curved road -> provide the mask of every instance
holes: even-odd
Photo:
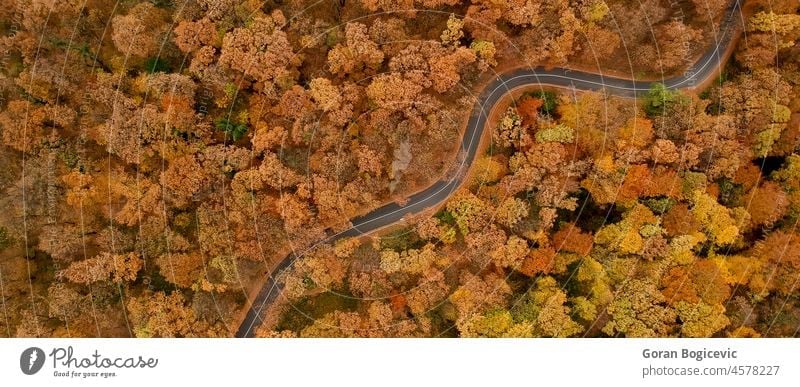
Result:
[[[603,91],[618,96],[635,98],[648,92],[654,81],[640,81],[609,77],[598,74],[560,68],[548,69],[539,67],[514,70],[498,76],[483,89],[474,106],[461,142],[460,152],[464,155],[457,172],[465,172],[475,159],[483,131],[487,124],[488,114],[499,100],[511,90],[523,86],[548,85],[590,91]],[[464,173],[454,173],[455,178],[439,180],[424,190],[409,197],[405,205],[390,203],[361,216],[351,219],[352,227],[346,230],[329,236],[318,243],[329,243],[341,238],[359,236],[400,221],[406,215],[418,213],[443,202],[460,187]],[[669,89],[690,88],[707,80],[715,74],[735,33],[741,0],[734,0],[726,11],[719,33],[715,36],[715,43],[689,68],[682,75],[660,81]],[[252,337],[261,320],[261,314],[280,294],[282,286],[276,279],[276,275],[291,266],[298,256],[291,253],[275,267],[257,295],[236,333],[236,337]]]

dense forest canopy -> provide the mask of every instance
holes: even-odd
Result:
[[[232,336],[263,276],[290,251],[309,251],[281,276],[284,296],[257,333],[262,336],[478,336],[496,337],[641,336],[797,336],[800,319],[797,283],[800,278],[800,114],[800,17],[796,0],[747,1],[745,32],[720,78],[698,93],[655,88],[639,102],[596,93],[536,88],[512,95],[490,119],[487,142],[461,189],[440,208],[373,238],[349,239],[308,249],[330,232],[348,227],[349,219],[391,201],[397,201],[441,178],[455,158],[463,127],[481,85],[500,71],[521,66],[565,66],[638,78],[657,78],[682,72],[714,41],[727,1],[599,0],[339,0],[335,1],[173,0],[9,0],[0,10],[0,201],[0,336],[40,337],[127,336],[143,337]]]

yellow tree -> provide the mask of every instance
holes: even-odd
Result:
[[[520,302],[514,305],[512,312],[515,322],[529,322],[534,324],[534,332],[537,336],[550,337],[566,337],[573,336],[583,331],[583,327],[570,318],[571,310],[566,304],[567,300],[566,294],[553,277],[545,276],[538,279],[534,288],[527,292]]]
[[[640,279],[631,279],[623,284],[606,310],[612,318],[603,328],[603,332],[609,335],[623,335],[627,337],[667,337],[673,332],[676,313],[674,309],[666,305],[664,296],[658,290],[654,283],[648,280]]]
[[[463,190],[455,194],[448,202],[446,206],[447,210],[452,214],[459,229],[464,236],[473,231],[479,230],[485,226],[488,219],[486,204],[479,198],[470,192]]]
[[[135,336],[144,338],[161,337],[165,338],[190,336],[195,319],[193,310],[185,305],[184,296],[179,292],[173,292],[168,295],[163,292],[147,292],[137,297],[130,297],[127,303],[128,316]]]
[[[732,215],[729,209],[721,205],[712,197],[700,190],[696,190],[693,194],[693,206],[691,209],[691,213],[703,229],[707,236],[717,245],[725,245],[733,243],[739,237],[739,231],[736,220]]]
[[[92,258],[72,263],[59,274],[72,282],[80,284],[88,284],[99,281],[111,281],[115,283],[122,283],[135,280],[139,271],[143,265],[143,261],[140,256],[136,253],[131,252],[123,254],[115,254],[104,252]]]

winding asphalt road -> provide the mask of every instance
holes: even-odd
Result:
[[[513,89],[524,86],[549,85],[587,91],[601,91],[618,96],[635,98],[647,93],[655,81],[640,81],[609,77],[603,75],[562,68],[547,69],[539,67],[514,70],[498,76],[483,89],[474,106],[461,142],[460,150],[463,157],[452,178],[439,180],[424,190],[409,197],[405,205],[390,203],[361,216],[351,219],[352,227],[346,230],[329,236],[318,243],[329,243],[342,238],[359,236],[400,221],[404,216],[417,213],[442,203],[459,188],[466,171],[472,163],[479,149],[480,140],[487,123],[488,115],[501,98]],[[669,89],[690,88],[703,82],[716,74],[723,61],[725,53],[732,41],[738,26],[740,3],[744,0],[734,0],[727,9],[720,30],[716,35],[714,43],[697,61],[680,76],[660,80]],[[282,286],[276,279],[277,274],[290,267],[298,257],[291,253],[276,266],[257,295],[236,333],[236,337],[252,337],[261,320],[261,314],[280,294]]]

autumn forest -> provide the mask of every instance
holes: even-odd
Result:
[[[563,68],[625,79],[658,81],[681,75],[718,40],[730,2],[726,0],[63,0],[5,0],[0,15],[0,337],[233,337],[268,277],[279,286],[279,294],[258,313],[255,337],[795,337],[800,335],[800,9],[797,0],[744,0],[734,15],[736,33],[711,78],[689,88],[672,88],[658,82],[636,99],[607,92],[537,84],[509,91],[489,112],[476,158],[461,174],[453,174],[467,122],[484,86],[504,72],[520,68]],[[460,185],[445,201],[388,226],[352,238],[327,238],[351,227],[351,220],[389,203],[408,204],[409,197],[441,179],[459,179]]]

